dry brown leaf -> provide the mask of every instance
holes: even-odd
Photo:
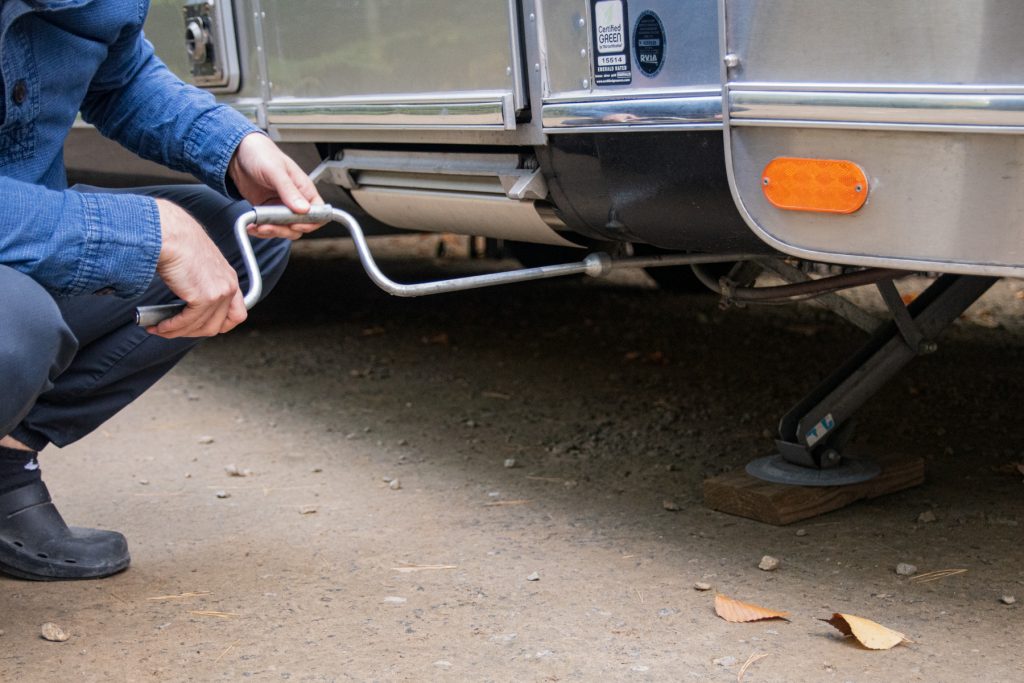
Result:
[[[886,650],[904,642],[908,643],[913,642],[903,634],[868,619],[846,614],[834,613],[831,619],[822,619],[847,636],[852,636],[866,648],[876,650]]]
[[[728,622],[739,623],[771,619],[787,619],[789,612],[784,612],[773,610],[736,600],[719,593],[715,597],[715,608],[716,614]]]

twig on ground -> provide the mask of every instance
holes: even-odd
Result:
[[[186,592],[178,594],[156,596],[147,598],[150,601],[165,601],[179,599],[184,599],[201,596],[210,595],[210,591],[201,591],[197,592]]]
[[[919,583],[927,583],[966,573],[968,569],[942,569],[917,575],[910,578],[910,582]]]
[[[759,660],[769,656],[770,653],[760,653],[756,651],[750,655],[737,674],[737,683],[742,683],[745,674],[750,667]]]
[[[393,567],[392,570],[403,573],[409,573],[423,571],[456,569],[458,565],[404,565],[397,567]]]
[[[231,649],[241,641],[240,637],[232,643],[214,660],[213,664],[217,664]]]

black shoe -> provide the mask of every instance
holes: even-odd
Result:
[[[0,572],[22,579],[47,581],[102,578],[124,570],[131,562],[125,537],[119,532],[68,527],[53,504],[45,484],[39,481],[0,495]]]

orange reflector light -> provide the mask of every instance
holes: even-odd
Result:
[[[778,208],[788,210],[849,214],[859,210],[865,203],[868,193],[867,177],[861,168],[851,161],[804,158],[778,157],[766,166],[762,176],[762,186],[765,196],[771,204]]]

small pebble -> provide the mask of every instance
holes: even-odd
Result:
[[[310,471],[313,473],[322,473],[323,471],[323,469],[318,467],[316,468],[314,468]]]
[[[902,576],[911,576],[917,573],[918,569],[915,565],[907,563],[899,563],[895,569],[896,574]]]
[[[144,486],[149,485],[150,481],[147,479],[140,479],[138,482],[139,484]]]
[[[758,565],[758,568],[763,571],[774,571],[779,568],[780,562],[777,558],[765,554],[761,559]]]
[[[211,436],[202,436],[198,439],[198,443],[204,445],[208,445],[214,443],[215,439]]]
[[[693,588],[698,591],[707,591],[712,588],[711,584],[704,582],[698,582],[694,584]]]
[[[1000,597],[1000,602],[1006,605],[1011,605],[1016,602],[1016,598],[1011,595],[1004,595]]]
[[[724,667],[730,667],[736,665],[738,661],[736,657],[730,656],[721,657],[713,659],[713,663],[719,666]]]
[[[229,464],[224,467],[225,472],[230,476],[235,477],[246,477],[252,474],[252,471],[249,469],[244,469],[240,470],[235,464]]]
[[[0,637],[4,636],[5,635],[5,631],[2,629],[0,629]]]
[[[539,581],[540,577],[539,573],[535,571],[526,577],[527,582],[528,581]]]
[[[228,498],[232,495],[231,494],[223,490],[218,490],[215,495],[219,499],[224,499]]]
[[[799,537],[803,537],[807,536],[808,533],[806,529],[798,529],[795,533],[795,535]]]
[[[933,511],[929,510],[920,513],[917,519],[917,523],[930,523],[935,522],[937,518]]]
[[[299,509],[299,513],[302,515],[307,515],[316,513],[318,511],[318,507],[315,505],[302,505]]]
[[[54,642],[63,642],[68,640],[69,636],[61,627],[54,623],[50,622],[47,622],[41,625],[41,635],[43,639]]]
[[[402,604],[407,602],[407,598],[396,596],[388,596],[384,598],[383,602],[391,604]]]
[[[402,487],[401,483],[399,479],[395,478],[390,481],[388,485],[389,489],[394,490],[400,490]]]
[[[504,467],[509,469],[517,467],[517,462],[515,458],[508,458],[504,460]]]
[[[675,512],[680,511],[680,507],[675,501],[666,499],[662,504],[664,510],[669,511]]]

